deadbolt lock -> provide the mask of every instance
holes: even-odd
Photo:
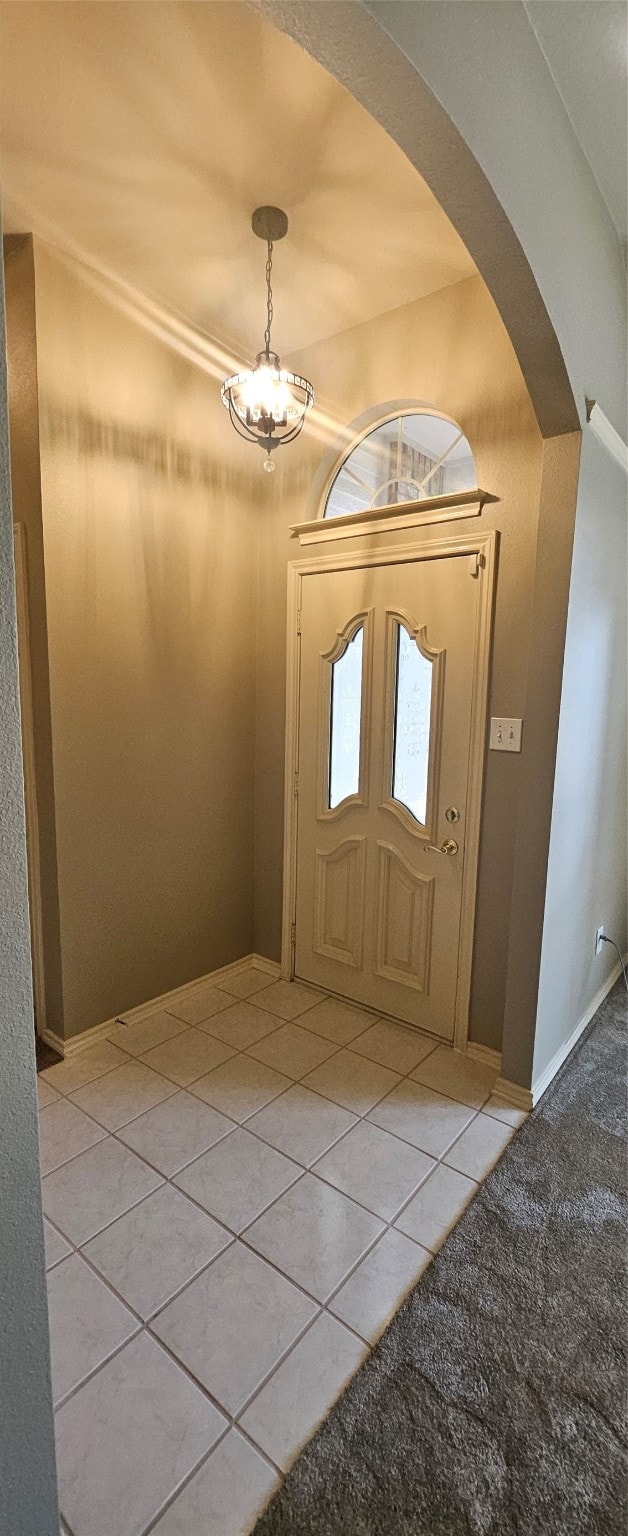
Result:
[[[460,819],[460,811],[454,806],[450,806],[445,811],[445,819],[450,823],[457,823]]]

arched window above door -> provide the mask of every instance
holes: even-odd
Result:
[[[477,473],[474,458],[468,441],[459,427],[449,419],[428,410],[414,410],[391,417],[366,433],[347,455],[334,476],[324,504],[323,517],[329,519],[474,490],[477,486]]]

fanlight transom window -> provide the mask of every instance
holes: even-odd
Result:
[[[324,518],[332,518],[474,489],[477,485],[476,467],[469,443],[456,424],[436,414],[426,411],[405,413],[384,422],[365,435],[347,456],[333,480],[325,505]]]

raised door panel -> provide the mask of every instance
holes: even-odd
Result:
[[[376,974],[426,994],[429,990],[430,951],[435,877],[418,874],[391,845],[378,843],[377,876],[377,943]]]
[[[331,851],[317,849],[315,856],[315,883],[314,952],[358,969],[362,966],[363,948],[366,846],[366,837],[356,837],[345,840]]]

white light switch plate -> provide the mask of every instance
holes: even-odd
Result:
[[[522,720],[499,717],[492,717],[490,725],[490,733],[489,746],[491,750],[510,752],[521,752]]]

